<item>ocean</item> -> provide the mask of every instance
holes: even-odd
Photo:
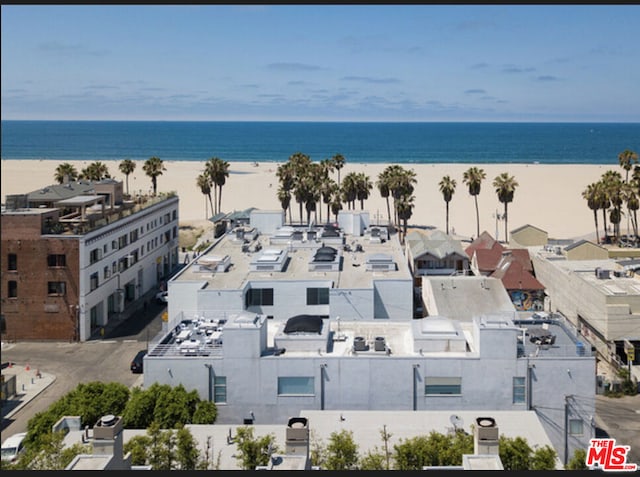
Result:
[[[627,148],[640,153],[640,123],[552,123],[406,122],[193,122],[171,121],[35,121],[1,120],[1,159],[33,160],[47,159],[60,161],[77,160],[89,161],[106,160],[145,160],[154,155],[165,161],[205,161],[214,156],[228,161],[284,162],[295,152],[303,152],[316,162],[341,153],[349,163],[467,163],[618,164],[618,154]]]

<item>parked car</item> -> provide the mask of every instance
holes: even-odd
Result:
[[[167,291],[164,291],[157,293],[155,297],[156,301],[160,303],[168,303],[168,293]]]
[[[139,351],[134,358],[131,363],[131,371],[136,374],[143,373],[143,359],[146,354],[147,354],[147,350],[145,349]]]
[[[21,454],[25,449],[24,444],[24,440],[26,436],[27,432],[21,432],[13,435],[9,437],[2,443],[1,450],[1,460],[5,462],[15,462]]]

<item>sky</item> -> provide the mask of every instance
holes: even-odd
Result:
[[[1,119],[92,120],[283,121],[449,121],[640,122],[640,5],[304,5],[1,5]]]

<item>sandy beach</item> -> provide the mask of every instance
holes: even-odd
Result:
[[[581,194],[588,184],[599,180],[602,174],[609,169],[624,172],[617,163],[603,165],[484,164],[400,164],[406,169],[414,169],[417,179],[414,210],[408,225],[446,230],[445,202],[437,184],[446,174],[457,181],[457,186],[450,205],[450,231],[461,238],[470,238],[476,235],[476,216],[474,200],[463,181],[463,172],[474,165],[487,173],[478,198],[481,232],[485,230],[500,240],[504,241],[504,223],[496,218],[496,213],[502,216],[503,208],[492,185],[493,178],[506,171],[519,183],[508,209],[508,230],[529,224],[547,231],[550,238],[562,239],[577,238],[595,239],[593,214]],[[279,183],[276,174],[277,162],[230,162],[230,173],[222,192],[222,212],[229,212],[254,207],[266,210],[281,210],[276,195]],[[180,224],[204,221],[212,214],[205,209],[206,199],[196,184],[196,178],[204,169],[204,162],[182,161],[164,161],[166,171],[157,179],[158,191],[176,191],[180,198]],[[8,194],[27,193],[55,183],[54,176],[56,167],[63,161],[49,160],[8,160],[2,160],[2,203]],[[387,217],[386,203],[375,186],[378,176],[388,164],[349,163],[348,159],[340,173],[341,178],[353,171],[366,173],[374,184],[370,198],[364,202],[372,223],[384,222]],[[128,180],[130,193],[151,191],[151,180],[142,169],[143,161],[136,161],[137,167]],[[125,193],[127,188],[125,177],[118,169],[119,161],[101,161],[106,164],[112,177],[124,181]],[[68,161],[80,171],[94,161]],[[293,202],[293,222],[299,222],[298,205]],[[322,206],[322,221],[326,220],[326,206]],[[622,218],[621,229],[626,229],[626,219]],[[598,224],[602,226],[601,211]],[[337,181],[337,172],[331,175]]]

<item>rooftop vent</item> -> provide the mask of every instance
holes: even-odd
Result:
[[[354,341],[353,347],[354,351],[366,351],[367,348],[366,343],[364,337],[360,336],[355,336]]]
[[[385,351],[386,347],[386,344],[385,337],[379,336],[377,338],[376,336],[374,343],[374,347],[375,351]]]

